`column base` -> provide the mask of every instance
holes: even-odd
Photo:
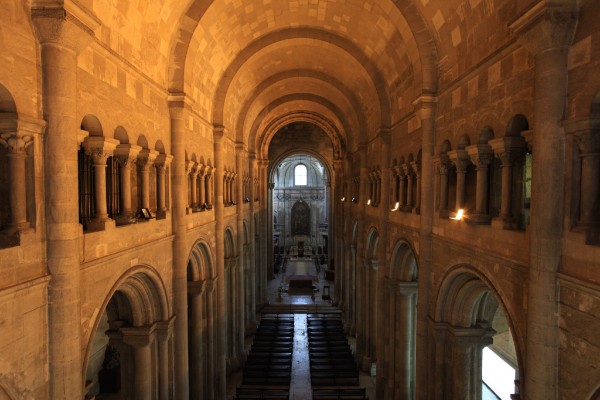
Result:
[[[112,229],[116,227],[116,223],[115,220],[108,218],[109,219],[95,220],[91,220],[87,225],[87,231],[101,231],[109,229]]]
[[[489,224],[491,219],[489,215],[485,214],[476,214],[472,215],[469,215],[466,219],[469,224],[476,225],[482,225]]]
[[[156,213],[156,219],[165,219],[169,215],[169,211],[165,209],[166,210],[157,210]]]
[[[130,212],[126,212],[121,215],[118,216],[115,220],[117,226],[132,224],[136,223],[138,221],[137,220],[134,215]]]

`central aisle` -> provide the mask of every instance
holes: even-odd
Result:
[[[294,314],[294,344],[290,390],[290,400],[308,400],[312,399],[310,372],[309,352],[308,348],[307,325],[307,314]]]

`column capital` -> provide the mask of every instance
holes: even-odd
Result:
[[[108,157],[112,156],[117,146],[120,142],[115,139],[106,138],[102,136],[89,136],[84,139],[83,145],[85,149],[87,155],[91,156],[95,165],[101,165],[106,164]]]
[[[139,153],[136,162],[139,167],[143,169],[147,169],[151,165],[152,165],[159,154],[159,152],[157,151],[146,149],[142,149]]]
[[[433,117],[433,113],[437,104],[438,100],[436,96],[432,94],[427,94],[423,93],[412,102],[412,103],[415,108],[415,112],[422,120],[426,120]]]
[[[187,175],[191,175],[195,177],[197,173],[198,165],[196,162],[190,160],[186,160],[185,163],[185,167],[186,173]]]
[[[580,152],[580,156],[584,157],[589,156],[600,156],[600,135],[589,131],[584,132],[580,132],[574,136],[575,140],[578,146]]]
[[[139,348],[149,346],[153,341],[155,336],[156,324],[153,324],[149,326],[133,327],[123,327],[118,330],[121,332],[123,342],[126,344],[135,348]]]
[[[513,32],[520,44],[535,55],[554,49],[566,48],[571,45],[574,35],[579,16],[578,5],[574,2],[558,2],[554,0],[541,0],[532,7],[527,10],[509,25],[509,29]]]
[[[2,132],[0,135],[0,145],[4,146],[8,151],[9,154],[18,155],[25,155],[27,148],[33,144],[33,135],[25,134],[17,132]]]
[[[411,177],[412,176],[414,171],[413,171],[411,163],[405,163],[401,165],[402,169],[407,177]]]
[[[444,172],[445,173],[449,172],[448,171],[449,166],[451,162],[450,159],[447,154],[443,153],[433,157],[433,161],[436,166],[440,169],[440,173]]]
[[[168,167],[171,163],[173,159],[173,156],[162,153],[161,153],[156,156],[156,157],[154,161],[154,165],[157,167],[161,167],[164,168]]]
[[[522,156],[526,149],[527,144],[524,138],[520,136],[515,137],[504,137],[493,139],[487,142],[498,156],[502,162],[502,166],[512,166]]]
[[[41,44],[51,44],[70,49],[76,53],[80,53],[89,43],[93,39],[95,32],[100,26],[101,22],[94,13],[73,0],[64,0],[59,4],[47,4],[47,2],[38,1],[34,0],[31,9],[31,17],[37,38]]]
[[[494,153],[490,145],[480,143],[466,147],[466,151],[467,151],[470,157],[472,162],[476,167],[478,169],[486,169],[492,162],[494,157]]]
[[[117,160],[121,166],[127,167],[131,167],[132,164],[135,163],[137,157],[139,153],[142,149],[141,146],[134,145],[128,144],[118,144],[115,149],[113,153],[114,156]]]
[[[471,163],[469,155],[467,151],[462,149],[458,149],[456,150],[448,151],[448,156],[452,163],[456,166],[457,172],[465,172],[467,167]]]
[[[159,340],[164,341],[168,340],[172,336],[174,328],[174,324],[177,316],[173,316],[165,321],[160,321],[156,323],[156,333]]]
[[[420,176],[421,172],[421,162],[419,161],[414,161],[410,163],[413,170],[416,176]]]
[[[192,296],[199,296],[203,294],[207,288],[206,282],[208,282],[205,280],[201,280],[197,281],[188,281],[187,285],[188,291],[188,293]]]

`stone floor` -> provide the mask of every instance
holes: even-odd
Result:
[[[316,268],[313,262],[309,260],[296,259],[288,262],[284,271],[277,274],[268,284],[268,298],[269,304],[282,304],[331,305],[335,299],[334,284],[324,279],[324,271],[317,272]],[[312,395],[310,380],[310,366],[309,362],[306,314],[296,314],[294,328],[294,347],[290,393],[290,400],[312,400]],[[316,277],[316,290],[304,289],[289,289],[285,278],[294,275],[311,275]],[[360,377],[360,386],[367,388],[368,398],[375,400],[375,378],[361,372]],[[240,370],[233,373],[228,382],[227,389],[228,399],[232,399],[236,388],[241,384],[242,374]],[[329,286],[331,299],[323,299],[323,286]],[[246,348],[248,352],[253,338],[246,338]],[[354,350],[355,338],[349,337],[349,343]]]

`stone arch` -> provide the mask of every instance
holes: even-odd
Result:
[[[381,305],[384,309],[383,314],[387,321],[384,327],[385,347],[380,360],[383,370],[381,374],[388,378],[381,381],[384,388],[386,398],[414,399],[416,382],[416,347],[417,283],[418,271],[416,255],[412,247],[408,241],[401,239],[396,242],[393,250],[390,265],[389,276],[383,289],[387,300]]]
[[[376,228],[371,228],[367,236],[367,242],[365,254],[365,261],[370,264],[373,269],[377,269],[377,263],[379,260],[378,246],[380,237],[378,232]]]
[[[96,116],[90,114],[86,114],[83,118],[81,122],[81,129],[87,131],[89,134],[89,136],[102,136],[104,135],[102,126],[99,120]]]
[[[199,239],[193,246],[188,259],[188,281],[201,281],[214,278],[215,274],[211,252],[210,247],[205,241]]]
[[[161,393],[166,393],[170,390],[167,386],[168,377],[160,376],[157,366],[134,363],[120,369],[121,363],[126,364],[135,358],[134,344],[125,337],[139,338],[145,337],[150,346],[167,346],[171,336],[170,308],[166,287],[159,273],[152,267],[145,265],[138,265],[128,270],[119,277],[106,296],[100,308],[89,337],[84,356],[83,378],[93,382],[91,394],[101,389],[100,378],[101,371],[106,371],[110,360],[119,364],[119,376],[111,376],[107,382],[117,380],[121,382],[118,386],[120,392],[129,397],[140,390],[132,385],[134,369],[141,365],[149,369],[146,375],[161,388]],[[173,361],[169,358],[160,360],[171,369]],[[156,332],[165,332],[159,341]],[[141,390],[150,390],[144,387]]]
[[[125,128],[121,126],[119,126],[115,128],[114,135],[114,139],[118,139],[121,144],[129,144],[129,136]]]
[[[14,98],[8,89],[4,85],[0,84],[0,113],[17,113],[17,109],[16,104]]]
[[[408,241],[400,240],[396,244],[392,253],[389,277],[398,281],[411,282],[416,281],[418,276],[418,271],[416,253]]]
[[[232,229],[229,227],[225,229],[224,242],[224,258],[227,259],[235,257],[236,253],[235,243],[234,236]]]
[[[211,383],[210,372],[212,368],[209,355],[214,351],[217,336],[215,330],[217,325],[212,319],[217,313],[217,304],[216,293],[213,289],[215,285],[215,274],[210,246],[201,238],[193,245],[189,255],[187,272],[188,276],[187,293],[188,354],[188,365],[190,376],[190,395],[194,398],[206,398],[210,391]]]
[[[590,398],[590,400],[600,400],[600,385],[597,390],[595,392]]]
[[[446,345],[436,347],[436,353],[432,363],[437,363],[434,379],[439,379],[445,383],[441,385],[452,393],[453,398],[476,399],[481,398],[482,377],[482,352],[484,348],[493,346],[493,337],[499,333],[506,333],[510,341],[511,351],[514,355],[515,379],[518,379],[522,359],[514,332],[514,324],[502,297],[490,280],[470,265],[458,265],[449,269],[442,279],[435,303],[435,341]],[[502,332],[494,331],[500,320],[508,331]]]
[[[529,123],[527,118],[522,114],[516,114],[510,118],[508,122],[506,127],[505,136],[510,137],[516,137],[521,135],[521,132],[525,131],[529,129]]]

